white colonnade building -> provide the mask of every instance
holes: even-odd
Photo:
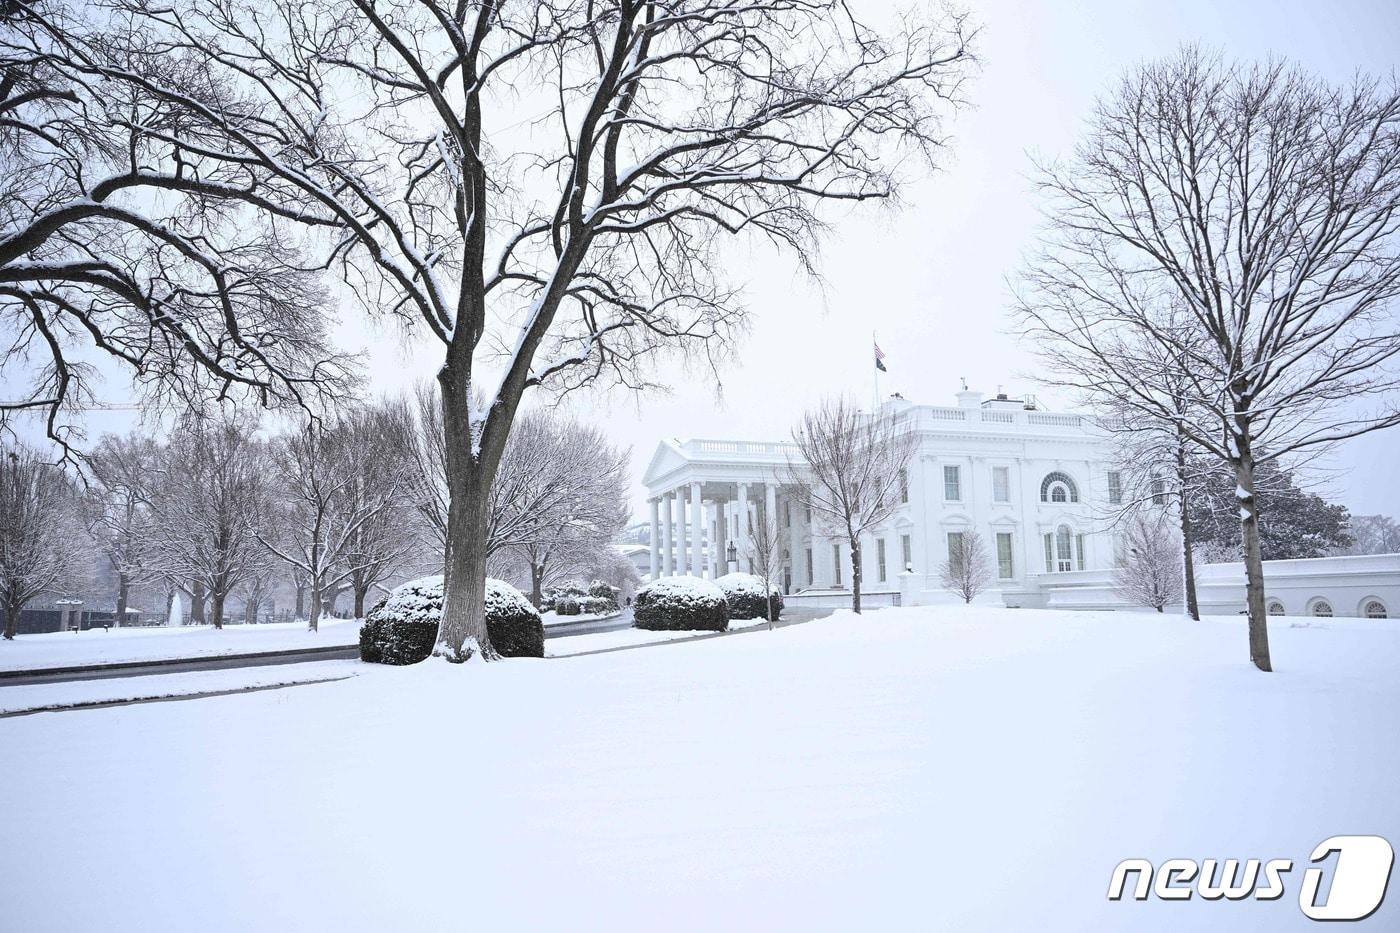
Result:
[[[1120,481],[1110,469],[1102,435],[1081,415],[1039,411],[1032,402],[964,390],[953,407],[918,405],[893,397],[882,407],[914,431],[917,441],[901,503],[891,519],[862,542],[864,565],[863,589],[875,603],[901,601],[907,605],[942,599],[937,573],[957,535],[979,530],[995,567],[995,587],[1006,592],[1027,586],[1035,575],[1110,568],[1113,548],[1109,535],[1095,530],[1095,521],[1122,493]],[[698,439],[661,442],[643,477],[649,496],[651,531],[650,577],[688,574],[712,579],[730,570],[730,554],[738,570],[752,569],[749,530],[762,514],[775,514],[782,541],[783,565],[779,578],[786,592],[837,598],[851,586],[849,542],[815,525],[783,482],[798,454],[792,443]]]

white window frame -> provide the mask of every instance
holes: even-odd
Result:
[[[992,466],[992,479],[993,499],[994,503],[1007,503],[1011,502],[1010,483],[1010,468],[1006,466]]]
[[[996,532],[995,537],[997,549],[998,579],[1014,579],[1014,540],[1011,532]],[[1005,546],[1005,552],[1003,556],[1003,542]]]
[[[944,502],[961,502],[961,470],[960,465],[948,464],[943,466],[943,478]],[[954,491],[954,495],[949,495],[950,488]]]
[[[886,547],[884,538],[877,538],[876,542],[878,581],[882,583],[887,581]]]

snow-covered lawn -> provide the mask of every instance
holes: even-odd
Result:
[[[6,792],[0,799],[0,903],[6,930],[773,930],[1308,930],[1296,903],[1311,847],[1333,834],[1379,834],[1400,845],[1400,627],[1396,623],[1271,619],[1276,674],[1252,671],[1240,621],[1192,623],[1157,616],[943,608],[846,613],[780,630],[582,657],[481,665],[370,669],[344,682],[203,700],[0,719]],[[1107,902],[1105,894],[1114,864],[1129,858],[1293,858],[1283,898],[1273,901]],[[1358,930],[1400,930],[1400,894],[1394,892]]]
[[[190,658],[357,644],[359,627],[358,620],[328,619],[321,621],[318,633],[310,633],[305,622],[271,623],[252,625],[231,625],[217,631],[211,626],[150,627],[21,635],[10,641],[0,641],[0,670],[26,670],[172,658]]]

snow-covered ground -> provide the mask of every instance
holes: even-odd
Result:
[[[137,701],[322,682],[354,676],[368,667],[357,661],[335,660],[292,664],[284,664],[205,671],[197,671],[43,684],[7,685],[0,681],[0,715],[101,703]]]
[[[806,625],[672,646],[548,660],[372,669],[343,682],[201,700],[0,719],[6,792],[0,799],[0,900],[4,930],[177,930],[838,929],[1270,931],[1316,929],[1296,904],[1311,847],[1333,834],[1378,834],[1400,844],[1400,626],[1393,622],[1271,620],[1276,674],[1252,671],[1240,621],[1188,622],[1146,614],[1095,614],[943,607],[838,614]],[[1130,858],[1293,858],[1283,898],[1273,901],[1107,902],[1105,893],[1116,862]],[[1400,930],[1400,895],[1394,893],[1358,930]]]
[[[321,621],[317,633],[310,632],[305,622],[271,623],[252,625],[229,625],[218,631],[210,626],[151,627],[21,635],[10,641],[0,641],[0,670],[26,670],[172,658],[190,658],[357,644],[359,625],[358,620],[326,619]]]

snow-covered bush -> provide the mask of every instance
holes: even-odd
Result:
[[[643,586],[636,594],[634,601],[634,627],[653,630],[705,630],[724,631],[728,628],[729,608],[722,590],[714,583],[694,577],[665,577]]]
[[[590,596],[579,599],[579,603],[582,613],[593,615],[602,615],[616,611],[618,607],[615,599],[610,596],[605,597]]]
[[[593,580],[588,587],[588,594],[591,598],[602,601],[603,608],[594,610],[585,609],[584,611],[601,612],[615,611],[618,607],[618,597],[620,590],[600,580]]]
[[[397,588],[369,612],[360,630],[360,650],[362,660],[373,663],[412,664],[429,657],[435,642],[443,604],[443,577],[431,576],[408,582]],[[504,657],[544,657],[544,632],[539,614],[524,596],[512,586],[496,579],[487,578],[485,603],[488,631],[493,647]]]
[[[580,598],[575,596],[558,596],[554,602],[554,608],[557,615],[562,616],[576,616],[581,614],[582,610]]]
[[[764,606],[764,581],[756,575],[739,572],[720,576],[715,582],[723,592],[729,605],[731,619],[739,619],[768,618]],[[775,585],[770,585],[769,591],[772,610],[772,619],[777,621],[784,605],[781,589]]]

